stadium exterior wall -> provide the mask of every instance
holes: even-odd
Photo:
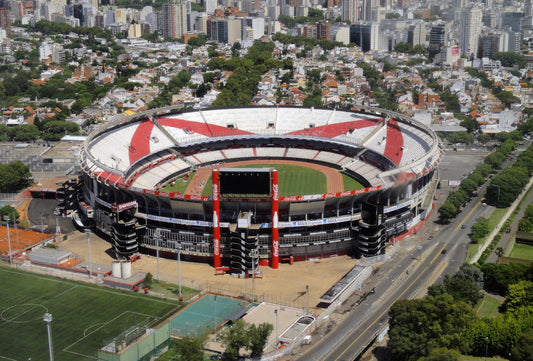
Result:
[[[262,264],[270,263],[273,255],[272,202],[270,198],[213,199],[209,197],[164,192],[157,189],[143,189],[127,183],[127,177],[100,162],[90,151],[91,141],[107,136],[107,132],[117,132],[128,122],[124,121],[91,134],[80,157],[82,172],[77,185],[73,189],[77,198],[77,214],[87,227],[95,228],[110,237],[118,257],[129,257],[139,252],[155,254],[158,247],[162,256],[175,258],[179,248],[183,259],[212,263],[215,267],[226,266],[230,257],[230,244],[235,235],[234,226],[241,211],[251,211],[253,216],[246,237],[255,241],[258,261]],[[386,121],[394,119],[409,132],[411,128],[432,140],[427,155],[422,155],[409,166],[393,166],[386,156],[361,145],[343,144],[354,149],[353,158],[370,162],[381,167],[382,184],[369,186],[365,189],[326,194],[279,197],[279,263],[291,259],[299,261],[345,254],[369,257],[383,253],[391,237],[407,232],[413,219],[428,209],[438,177],[436,171],[441,154],[437,138],[431,130],[402,115],[369,107],[362,114],[383,114]],[[304,136],[294,138],[300,148],[304,142],[311,148],[338,141]],[[265,138],[246,135],[246,143],[263,147]],[[187,148],[176,142],[173,153],[183,156],[185,149],[199,149],[194,143]],[[217,227],[219,231],[220,260],[215,256]],[[219,138],[212,137],[210,147],[220,146]],[[369,156],[356,158],[356,152],[361,152]],[[220,213],[214,218],[216,202]],[[138,161],[134,166],[142,168],[142,161]],[[133,174],[137,170],[132,167],[127,174]],[[91,208],[91,217],[87,216],[87,207]],[[203,148],[210,142],[202,139]],[[360,116],[362,110],[351,112]],[[160,159],[164,156],[156,153],[155,158]],[[333,168],[339,168],[334,164],[329,164]],[[172,177],[163,180],[168,183]],[[413,171],[417,164],[422,165]]]

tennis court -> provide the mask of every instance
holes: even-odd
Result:
[[[242,310],[246,309],[250,304],[246,301],[217,295],[207,294],[177,314],[171,321],[171,329],[173,334],[180,336],[188,336],[193,337],[208,333],[231,318],[231,316]]]

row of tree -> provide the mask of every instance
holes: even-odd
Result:
[[[446,200],[441,206],[438,211],[439,215],[439,221],[442,223],[447,223],[457,215],[465,203],[469,201],[474,195],[475,197],[478,188],[485,183],[486,179],[492,170],[490,166],[486,164],[481,164],[476,167],[477,168],[462,180],[457,191],[451,191]]]
[[[533,360],[533,327],[533,266],[515,265],[487,264],[480,269],[474,265],[463,265],[455,276],[447,276],[442,284],[431,286],[428,290],[428,295],[422,299],[397,301],[390,310],[390,320],[389,343],[394,361],[414,361],[459,360],[461,354],[480,356],[506,355],[513,360]],[[501,308],[501,313],[492,318],[481,318],[476,314],[474,307],[482,297],[481,288],[505,294],[506,298]]]
[[[487,189],[486,196],[487,201],[499,207],[508,207],[518,196],[523,190],[525,185],[528,183],[530,178],[533,174],[533,145],[530,145],[527,149],[518,156],[512,166],[502,171],[492,179]]]
[[[518,229],[523,232],[529,232],[533,231],[533,203],[528,205],[525,212],[523,217],[519,222]]]
[[[237,319],[231,326],[224,329],[219,336],[225,348],[221,359],[225,361],[234,361],[243,359],[241,355],[245,354],[253,359],[257,359],[261,357],[265,348],[267,340],[273,329],[273,325],[268,323],[263,323],[258,325],[245,323],[242,319]],[[206,359],[204,351],[206,339],[206,336],[198,337],[186,337],[179,339],[172,339],[169,349],[165,354],[158,357],[158,360],[167,361],[173,360],[196,361],[202,361]]]

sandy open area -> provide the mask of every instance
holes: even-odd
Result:
[[[308,303],[312,311],[320,312],[319,309],[312,310],[317,304],[319,299],[326,291],[355,265],[356,260],[346,256],[303,262],[295,262],[292,266],[288,264],[280,264],[276,271],[267,266],[259,266],[264,278],[255,281],[236,278],[226,275],[215,275],[214,268],[208,264],[187,262],[181,261],[181,275],[182,285],[230,295],[242,295],[246,294],[251,297],[253,287],[256,300],[283,304],[289,306],[306,308]],[[113,260],[112,255],[111,244],[91,233],[91,259],[93,264],[105,265],[109,268]],[[88,260],[88,248],[87,235],[77,232],[69,233],[67,241],[61,241],[59,245],[61,250],[70,251],[78,258]],[[161,280],[178,284],[178,261],[159,258],[159,276]],[[140,260],[132,264],[132,273],[141,272],[150,272],[156,279],[157,271],[157,257],[142,255]],[[309,299],[306,294],[306,285],[309,285]]]

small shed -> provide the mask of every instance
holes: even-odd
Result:
[[[68,261],[71,258],[72,252],[63,251],[55,249],[49,248],[40,248],[32,251],[29,255],[30,261],[34,262],[53,265],[59,265],[64,262]]]

